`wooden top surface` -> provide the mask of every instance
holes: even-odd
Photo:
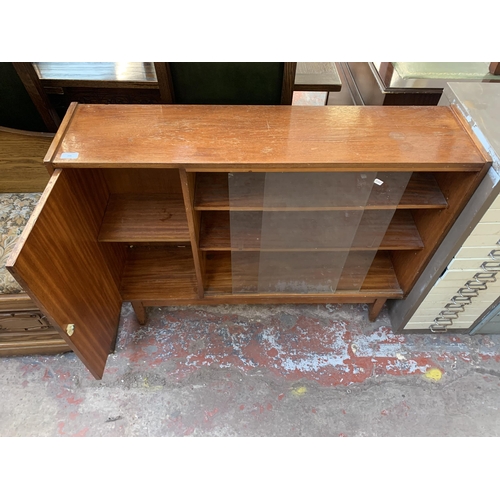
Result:
[[[195,170],[236,170],[251,166],[253,170],[286,169],[415,170],[478,170],[486,161],[448,107],[333,107],[153,105],[72,105],[45,159],[57,167],[136,167],[142,165],[152,167],[181,166]]]

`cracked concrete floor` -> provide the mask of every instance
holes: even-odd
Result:
[[[396,335],[392,333],[385,309],[375,323],[368,322],[365,305],[262,305],[153,308],[148,310],[147,325],[140,327],[128,303],[123,308],[116,352],[109,357],[103,380],[96,382],[73,353],[55,356],[36,356],[0,359],[0,436],[500,436],[500,336]]]

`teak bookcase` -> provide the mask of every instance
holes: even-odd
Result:
[[[7,266],[96,378],[102,377],[107,357],[114,346],[122,301],[131,301],[140,322],[145,322],[144,306],[238,303],[360,302],[369,304],[369,318],[374,321],[386,299],[404,298],[491,164],[458,115],[448,107],[324,107],[130,105],[78,105],[73,102],[44,160],[52,176]]]

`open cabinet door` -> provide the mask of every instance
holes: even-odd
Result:
[[[18,243],[7,263],[7,268],[57,329],[94,376],[98,379],[102,378],[108,354],[114,346],[122,301],[119,289],[120,280],[126,257],[124,245],[98,242],[98,233],[109,196],[108,188],[101,172],[95,169],[56,169],[53,174]]]

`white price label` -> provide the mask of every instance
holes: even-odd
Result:
[[[61,153],[60,158],[63,159],[77,159],[79,155],[79,153],[77,152],[63,152],[65,153]]]

